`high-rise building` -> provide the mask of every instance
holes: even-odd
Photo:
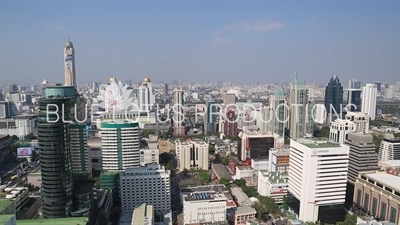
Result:
[[[378,161],[378,155],[375,151],[375,146],[373,143],[373,139],[372,135],[368,134],[356,133],[350,133],[347,140],[344,143],[350,147],[349,161],[348,180],[351,184],[354,184],[360,172],[379,170]]]
[[[360,112],[361,110],[361,89],[348,89],[347,102],[347,110],[349,111],[356,112]]]
[[[222,123],[222,133],[224,133],[224,135],[232,137],[237,137],[238,133],[238,126],[237,119],[238,119],[236,110],[230,109],[229,110],[225,110],[227,111],[223,122]]]
[[[212,133],[216,133],[218,124],[217,125],[218,114],[217,114],[219,109],[218,108],[214,100],[212,99],[210,99],[206,101],[207,109],[205,115],[204,128],[205,126],[205,132]]]
[[[365,113],[359,112],[347,112],[345,118],[345,119],[354,123],[355,124],[354,129],[352,132],[361,133],[368,133],[369,131],[369,117]]]
[[[349,83],[348,88],[351,89],[361,89],[361,82],[356,80],[357,79],[352,78],[354,79],[349,80]]]
[[[173,115],[174,131],[174,135],[177,136],[185,135],[184,117],[183,102],[183,89],[180,87],[176,87],[175,89],[174,96]]]
[[[274,95],[270,96],[269,103],[270,108],[274,114],[270,117],[272,121],[268,122],[272,125],[272,133],[275,133],[281,136],[284,136],[285,132],[285,128],[287,127],[288,121],[288,117],[289,111],[287,107],[287,102],[285,94],[285,90],[282,82],[280,87],[279,89],[275,91]],[[268,118],[266,121],[270,120]]]
[[[138,105],[139,111],[144,112],[149,112],[151,108],[150,102],[150,98],[151,92],[150,94],[149,89],[145,83],[143,83],[139,86],[138,91],[138,96],[137,94],[138,101]]]
[[[305,84],[305,80],[299,80],[296,71],[295,77],[292,83],[290,91],[290,137],[294,139],[306,137],[306,134],[312,134],[314,127],[314,122],[311,115],[312,111],[312,106],[309,100],[308,92],[308,88]]]
[[[335,111],[340,117],[342,116],[338,114],[342,111],[343,105],[342,107],[343,101],[343,88],[337,75],[333,75],[330,80],[325,90],[325,107],[328,113],[335,115]]]
[[[109,170],[113,171],[140,166],[140,155],[139,126],[138,122],[121,122],[111,121],[109,122],[103,122],[101,126],[101,134],[102,154],[103,170]]]
[[[207,170],[209,169],[208,152],[209,144],[203,141],[196,141],[189,139],[185,141],[179,141],[179,140],[175,142],[175,146],[178,162],[177,168],[178,166],[179,171],[183,171],[185,169],[198,169]]]
[[[391,99],[395,97],[396,95],[396,85],[389,85],[389,87],[385,89],[385,98],[387,99]]]
[[[155,211],[164,214],[170,213],[171,209],[171,201],[170,178],[170,171],[161,166],[158,164],[147,164],[145,167],[129,168],[124,171],[120,173],[120,191],[122,211],[131,211],[144,203],[152,205]]]
[[[69,38],[65,45],[64,51],[65,69],[65,75],[64,73],[65,79],[65,86],[76,86],[76,81],[75,62],[75,53],[73,45]]]
[[[252,159],[268,159],[270,150],[271,149],[280,147],[279,144],[279,137],[277,134],[265,133],[255,130],[248,129],[247,127],[244,127],[243,131],[239,133],[238,148],[238,158],[242,161],[249,161]]]
[[[375,86],[376,86],[378,92],[380,92],[382,89],[382,83],[380,81],[376,81],[378,82],[375,82]]]
[[[70,128],[70,148],[72,164],[73,172],[75,174],[81,174],[90,179],[92,178],[92,164],[91,151],[89,151],[87,141],[88,134],[87,129],[87,124],[71,124],[69,128]]]
[[[376,114],[376,109],[377,93],[377,89],[376,85],[372,84],[365,84],[367,85],[363,87],[362,92],[362,104],[361,111],[366,114],[368,115],[371,120],[375,120]]]
[[[70,216],[71,212],[73,184],[73,172],[71,156],[71,150],[70,146],[71,142],[70,123],[77,120],[78,117],[82,115],[82,109],[79,108],[81,99],[76,97],[78,95],[74,86],[49,86],[43,90],[43,96],[39,101],[38,139],[39,143],[42,181],[41,192],[43,215],[46,218],[61,218]],[[82,120],[81,116],[78,120]]]
[[[348,163],[349,157],[349,147],[341,144],[319,139],[301,139],[295,140],[291,139],[290,144],[289,181],[289,192],[300,202],[299,219],[308,222],[320,221],[324,223],[334,223],[338,220],[344,219],[343,206],[345,200],[347,180]]]
[[[158,164],[159,162],[159,149],[157,148],[152,149],[148,148],[144,148],[140,149],[140,166],[144,166],[147,164],[154,163]]]
[[[149,90],[149,101],[151,106],[153,106],[155,103],[155,96],[153,92],[152,86],[152,82],[150,78],[149,77],[145,77],[143,80],[142,84],[145,84]]]
[[[168,96],[168,85],[166,82],[164,85],[164,96]]]
[[[400,138],[384,138],[381,143],[379,151],[379,159],[383,161],[392,160],[400,160]]]
[[[350,120],[336,119],[335,121],[331,122],[330,129],[329,140],[343,144],[347,139],[350,132],[354,132],[356,128],[355,129],[355,124],[351,121]]]

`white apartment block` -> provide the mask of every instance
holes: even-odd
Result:
[[[376,114],[376,109],[377,91],[378,93],[377,88],[375,84],[366,84],[362,89],[362,97],[361,95],[362,101],[361,112],[362,112],[368,115],[371,120],[375,120]]]
[[[335,121],[331,122],[330,129],[329,140],[343,144],[347,138],[349,133],[351,132],[355,132],[355,124],[349,120],[337,119]]]
[[[379,151],[379,160],[383,161],[394,160],[400,160],[400,138],[394,138],[388,139],[390,138],[384,138],[381,143]]]
[[[140,149],[140,166],[144,166],[147,164],[153,163],[158,164],[159,162],[159,149]]]
[[[314,222],[319,220],[319,211],[322,206],[330,206],[343,204],[345,202],[348,166],[349,162],[349,146],[339,144],[339,143],[330,142],[325,139],[298,139],[297,141],[291,140],[290,144],[289,185],[289,191],[296,199],[300,201],[299,219],[308,222]]]
[[[102,158],[102,162],[103,170],[123,170],[128,168],[137,167],[140,165],[139,137],[139,126],[138,122],[103,122],[101,126],[101,138]]]
[[[252,167],[254,171],[267,170],[268,170],[269,166],[269,160],[265,159],[251,159],[251,167]]]
[[[347,112],[345,118],[345,119],[350,121],[354,123],[355,124],[354,131],[354,132],[359,133],[368,133],[369,131],[369,116],[366,114],[362,112]]]
[[[235,180],[249,178],[253,177],[255,174],[254,169],[252,167],[248,166],[236,166],[236,173],[234,178]]]
[[[144,203],[152,205],[155,211],[165,214],[170,213],[171,209],[170,176],[170,171],[161,166],[158,164],[147,164],[145,167],[129,168],[120,174],[120,191],[122,211],[133,211],[135,208],[140,206]]]
[[[31,133],[36,133],[37,129],[37,120],[38,120],[36,115],[25,115],[27,116],[22,115],[21,116],[17,116],[11,119],[0,119],[0,134],[3,135],[8,135],[12,136],[15,135],[21,139],[22,140],[23,140],[25,136]]]
[[[274,172],[262,171],[258,171],[258,181],[257,192],[262,196],[266,196],[270,197],[274,199],[276,203],[280,204],[283,203],[283,198],[288,195],[288,172]]]
[[[185,169],[197,169],[208,170],[209,168],[208,152],[209,144],[203,141],[193,140],[189,139],[186,141],[179,141],[179,140],[175,142],[175,147],[178,160],[178,167],[179,171],[183,171]]]
[[[197,192],[193,192],[183,197],[183,216],[184,224],[193,224],[208,223],[225,222],[227,219],[227,199],[225,195],[221,193]]]

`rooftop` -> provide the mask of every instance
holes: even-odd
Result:
[[[247,205],[247,206],[252,204],[252,202],[247,195],[243,192],[242,188],[238,187],[232,187],[231,189],[232,193],[236,198],[237,199],[237,203],[241,206],[243,206]]]
[[[236,167],[240,170],[253,170],[251,166],[238,166]]]
[[[10,221],[15,215],[13,214],[9,214],[5,215],[0,215],[0,224],[7,224],[9,220]]]
[[[287,181],[288,177],[288,172],[270,172],[269,175],[269,180],[271,184],[285,183],[289,182]]]
[[[7,199],[0,199],[0,213],[4,211],[12,202],[11,200]]]
[[[237,207],[237,209],[235,213],[235,214],[239,215],[237,214],[256,214],[256,210],[250,206],[239,206],[241,207]]]
[[[67,218],[47,219],[43,219],[23,220],[18,220],[17,224],[20,225],[85,225],[89,222],[88,221],[86,217],[69,217],[71,218]]]
[[[290,150],[289,148],[286,148],[282,149],[273,149],[277,151],[273,153],[273,154],[277,156],[288,155],[290,154]]]
[[[365,174],[365,176],[374,180],[386,186],[390,187],[395,190],[400,191],[400,177],[398,176],[393,175],[385,173],[372,173],[368,174]]]
[[[232,181],[233,180],[231,176],[226,168],[223,164],[212,164],[212,168],[213,172],[217,175],[218,179],[224,178],[228,180],[228,181]]]
[[[387,165],[391,167],[400,167],[400,160],[388,160],[384,161],[381,161],[379,162]]]
[[[329,148],[340,147],[340,144],[336,142],[330,141],[326,138],[308,138],[306,139],[297,139],[296,141],[301,144],[310,148]]]
[[[118,174],[122,171],[103,171],[100,176],[111,176],[120,175]]]

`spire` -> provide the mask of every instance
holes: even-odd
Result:
[[[70,33],[68,33],[68,42],[70,42]]]
[[[282,91],[284,88],[284,86],[283,81],[282,79],[280,87]]]
[[[298,78],[297,71],[295,71],[295,78],[297,81]]]

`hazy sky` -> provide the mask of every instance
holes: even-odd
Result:
[[[101,81],[105,82],[112,76],[118,79],[131,79],[134,83],[148,76],[154,81],[169,80],[203,81],[220,79],[224,81],[255,83],[256,82],[268,82],[291,81],[297,69],[300,78],[309,83],[327,83],[333,74],[337,74],[344,85],[348,84],[348,79],[355,78],[365,82],[383,81],[392,82],[400,80],[399,33],[400,10],[399,1],[302,1],[296,2],[260,1],[256,2],[246,1],[235,2],[223,1],[174,1],[164,2],[114,1],[92,2],[64,1],[60,2],[40,1],[24,2],[0,0],[1,20],[1,46],[0,83],[40,84],[44,77],[51,82],[63,82],[64,76],[63,47],[70,33],[76,52],[76,69],[78,82]]]

